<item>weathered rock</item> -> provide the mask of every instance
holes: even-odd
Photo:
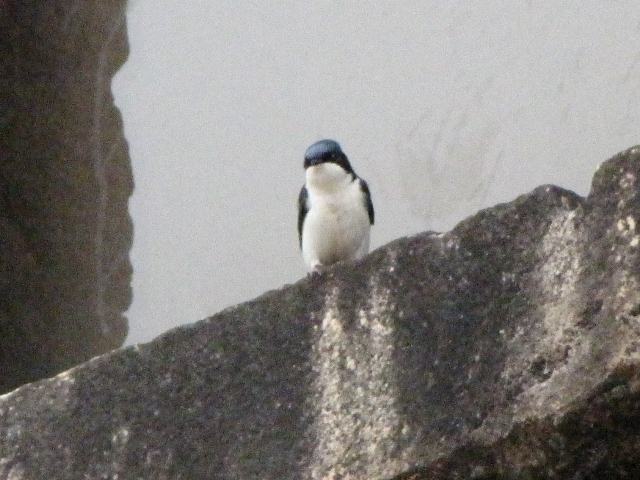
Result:
[[[427,233],[395,241],[355,264],[344,264],[187,327],[178,328],[148,344],[121,350],[95,359],[54,378],[23,387],[0,398],[0,478],[183,478],[338,479],[515,478],[529,479],[638,478],[640,454],[639,404],[640,392],[640,297],[639,282],[640,146],[606,161],[596,174],[591,193],[586,199],[557,187],[543,186],[513,201],[480,212],[445,234]]]
[[[127,327],[123,314],[130,302],[130,264],[127,258],[133,233],[126,203],[132,191],[132,176],[120,115],[113,103],[110,87],[112,76],[124,61],[128,53],[124,18],[125,0],[61,1],[9,1],[0,1],[0,393],[28,381],[51,375],[82,361],[121,345],[126,335]]]

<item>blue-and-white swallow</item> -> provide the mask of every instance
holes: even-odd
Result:
[[[310,271],[317,271],[323,267],[339,261],[359,259],[369,252],[370,228],[374,223],[374,210],[369,189],[367,183],[355,173],[348,159],[337,142],[330,140],[322,140],[310,146],[305,152],[304,161],[306,180],[299,194],[298,230],[300,247],[304,261]]]

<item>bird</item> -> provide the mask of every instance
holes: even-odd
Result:
[[[371,227],[374,223],[374,209],[369,188],[367,182],[356,174],[339,143],[328,138],[317,142],[308,147],[304,156],[305,182],[300,191],[298,199],[298,228],[299,244],[304,262],[310,272],[319,272],[325,267],[340,261],[360,259],[368,253]]]

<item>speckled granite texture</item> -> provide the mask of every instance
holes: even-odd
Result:
[[[123,313],[131,301],[129,252],[132,236],[132,226],[126,204],[133,188],[127,145],[124,138],[120,114],[114,106],[110,88],[112,76],[125,60],[128,53],[125,25],[125,4],[124,0],[52,1],[23,1],[5,0],[0,6],[0,393],[23,383],[48,376],[121,345],[128,329]]]
[[[0,398],[0,479],[150,478],[291,479],[553,479],[640,478],[640,291],[639,287],[640,149],[636,146],[600,166],[587,199],[555,186],[543,186],[511,202],[481,211],[445,234],[426,233],[392,242],[355,264],[343,264],[197,323],[170,331],[153,342],[104,355],[51,379],[28,385]]]

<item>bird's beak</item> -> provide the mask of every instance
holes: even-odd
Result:
[[[321,163],[322,161],[322,160],[318,158],[313,158],[315,159],[308,159],[306,163],[306,168],[312,167],[317,165]]]

